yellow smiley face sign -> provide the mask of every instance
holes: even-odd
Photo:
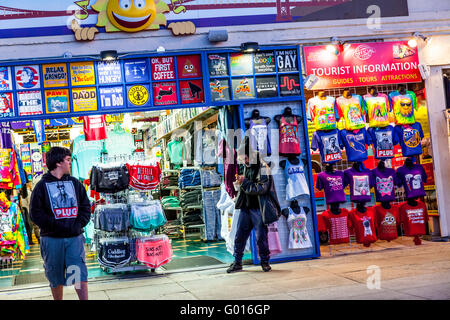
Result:
[[[154,0],[109,0],[107,7],[107,15],[109,20],[114,26],[123,31],[130,32],[135,32],[143,30],[150,26],[155,19],[157,12]]]

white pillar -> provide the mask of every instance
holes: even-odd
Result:
[[[441,236],[448,237],[450,228],[450,152],[447,122],[445,114],[445,104],[446,106],[443,78],[442,66],[433,66],[431,69],[431,76],[425,81],[426,87],[426,93],[430,131],[432,143],[435,180],[439,213]]]

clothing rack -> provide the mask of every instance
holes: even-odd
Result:
[[[124,265],[117,267],[112,267],[100,266],[104,271],[108,273],[126,272],[131,271],[150,270],[153,272],[156,270],[138,261],[135,254],[135,243],[136,239],[144,238],[145,239],[155,236],[157,230],[152,230],[146,231],[134,229],[130,227],[124,231],[116,231],[110,232],[101,230],[94,228],[94,242],[96,255],[98,254],[100,246],[99,246],[102,241],[126,239],[130,245],[130,250],[131,258],[129,262]],[[128,206],[133,203],[151,203],[151,201],[160,201],[158,200],[154,200],[151,194],[153,190],[143,191],[130,188],[114,193],[100,193],[101,197],[105,200],[105,204],[125,204]],[[99,157],[99,163],[94,165],[102,165],[106,164],[117,165],[135,161],[137,162],[146,160],[143,154],[121,155],[108,156],[104,154]]]

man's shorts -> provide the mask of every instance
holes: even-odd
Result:
[[[60,285],[64,285],[68,286],[87,281],[88,272],[86,265],[84,245],[85,241],[83,234],[76,237],[67,238],[41,237],[40,247],[41,251],[41,255],[44,261],[45,275],[50,283],[50,287],[55,288]]]

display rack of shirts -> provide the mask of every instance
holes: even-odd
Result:
[[[346,198],[344,190],[344,172],[340,171],[328,172],[324,171],[317,175],[316,187],[319,191],[324,190],[326,201],[327,204],[336,203],[342,203],[346,202]]]
[[[340,130],[341,139],[345,148],[346,153],[347,157],[347,161],[354,162],[364,161],[368,159],[368,155],[366,145],[370,145],[370,141],[368,137],[366,129],[362,128],[363,129],[354,130],[350,131],[345,129]]]
[[[375,208],[376,212],[376,219],[377,233],[378,239],[390,241],[396,239],[398,236],[397,226],[399,219],[399,205],[390,205],[390,208],[386,208],[381,205],[377,205]]]
[[[322,161],[322,163],[335,163],[343,159],[342,158],[341,149],[344,147],[341,139],[341,135],[339,134],[339,130],[335,129],[327,131],[315,131],[312,138],[311,145],[311,149],[315,151],[319,149]]]
[[[329,96],[323,97],[316,96],[309,99],[307,104],[308,110],[308,117],[314,124],[315,130],[331,130],[337,128],[336,120],[337,116],[337,110],[335,109],[335,105],[336,101],[334,97]]]
[[[399,143],[398,136],[399,135],[395,134],[394,127],[390,125],[384,127],[368,128],[367,132],[370,138],[370,143],[373,145],[375,154],[374,155],[376,159],[387,159],[395,157],[394,150],[394,146]]]
[[[378,92],[376,96],[369,94],[364,95],[363,98],[364,105],[367,111],[369,120],[369,127],[384,127],[389,125],[389,115],[388,113],[392,111],[391,104],[390,106],[388,95]]]
[[[375,209],[372,207],[366,207],[366,212],[360,212],[357,207],[349,213],[349,219],[350,217],[352,227],[355,233],[356,242],[367,246],[377,241],[375,226]]]
[[[412,198],[424,196],[426,195],[424,188],[424,184],[427,180],[427,176],[425,171],[422,165],[418,164],[412,164],[411,166],[405,165],[397,169],[398,187],[403,186],[404,190],[406,194],[406,198]]]
[[[369,169],[362,168],[358,171],[353,168],[350,168],[344,171],[344,186],[350,186],[350,200],[353,202],[371,202],[371,194],[370,190],[372,186],[373,181],[371,177],[371,173]]]
[[[422,149],[421,142],[424,137],[424,135],[421,124],[418,122],[411,124],[399,125],[395,126],[394,130],[394,134],[396,137],[401,147],[403,156],[406,157],[422,154]]]
[[[417,201],[416,205],[411,205],[406,202],[400,205],[399,213],[400,215],[400,223],[402,224],[405,237],[406,236],[411,236],[426,235],[426,224],[429,218],[426,206],[422,201]]]
[[[408,91],[402,92],[396,91],[389,93],[389,97],[393,110],[395,118],[395,124],[399,125],[406,124],[411,124],[415,123],[414,110],[418,108],[417,103],[417,99],[415,93],[412,91]]]
[[[386,168],[382,169],[376,168],[371,170],[372,178],[372,186],[374,186],[375,196],[377,202],[386,202],[395,201],[395,186],[398,185],[398,180],[395,169],[390,168]]]
[[[362,99],[360,95],[353,94],[350,96],[341,96],[336,99],[336,106],[338,111],[339,117],[339,121],[344,121],[344,128],[347,130],[355,130],[365,128],[365,115],[366,113]]]
[[[291,207],[288,207],[289,212],[287,220],[286,219],[289,230],[288,249],[301,249],[313,247],[308,233],[307,226],[307,218],[303,208],[300,206],[300,212],[296,213]]]

